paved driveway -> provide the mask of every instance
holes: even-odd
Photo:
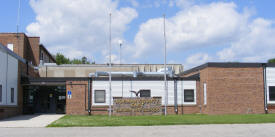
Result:
[[[275,124],[237,124],[231,125],[227,124],[225,125],[194,125],[172,126],[150,126],[128,127],[90,127],[60,128],[0,128],[0,137],[275,137]]]
[[[51,123],[52,122],[60,118],[65,115],[55,114],[37,114],[33,115],[22,115],[5,119],[4,120],[0,120],[0,127],[44,127]]]

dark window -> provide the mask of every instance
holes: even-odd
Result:
[[[149,90],[140,90],[140,97],[151,97],[151,91]]]
[[[0,85],[0,102],[2,102],[2,85]]]
[[[275,86],[269,86],[269,100],[271,101],[275,101]]]
[[[41,60],[44,60],[43,52],[41,52]]]
[[[105,103],[106,102],[105,97],[106,97],[105,94],[105,90],[95,90],[95,103]]]
[[[184,102],[194,102],[194,90],[190,89],[186,90],[184,90]]]
[[[14,88],[11,88],[11,103],[14,103]]]

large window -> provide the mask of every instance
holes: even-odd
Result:
[[[0,85],[0,102],[2,102],[2,85]]]
[[[95,99],[95,103],[105,103],[106,101],[105,97],[106,99],[105,90],[95,90],[95,97],[94,95]]]
[[[11,88],[11,103],[14,103],[14,88]]]
[[[140,90],[140,97],[151,97],[151,91],[149,90]]]
[[[185,89],[184,92],[184,102],[194,102],[195,101],[194,90],[192,89]]]
[[[269,101],[275,101],[275,86],[269,86]]]

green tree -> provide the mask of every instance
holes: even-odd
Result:
[[[58,65],[65,64],[70,64],[70,59],[65,57],[63,54],[59,53],[57,53],[55,57],[56,58],[56,62]]]
[[[70,61],[70,64],[82,64],[82,61],[79,59],[74,59]]]
[[[269,58],[268,63],[275,63],[275,58],[271,59],[270,60]]]
[[[88,64],[87,57],[83,56],[81,62],[82,60],[82,64]]]

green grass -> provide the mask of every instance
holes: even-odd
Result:
[[[157,116],[114,116],[110,117],[106,116],[87,116],[71,115],[67,115],[52,123],[48,127],[83,127],[106,126],[142,126],[163,125],[175,125],[198,124],[237,124],[260,123],[275,123],[275,114],[258,114],[236,115],[212,115],[194,114],[190,115],[186,114],[184,115],[179,115]]]

